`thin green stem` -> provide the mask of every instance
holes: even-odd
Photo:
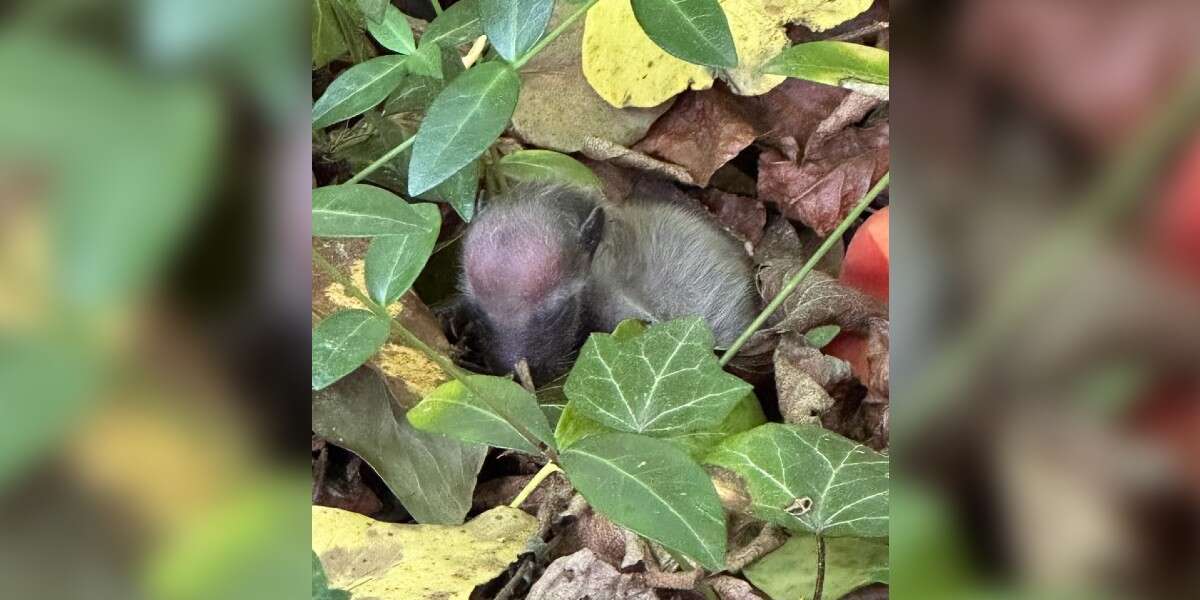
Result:
[[[823,588],[826,566],[826,542],[823,535],[818,534],[816,537],[817,564],[814,591],[812,600],[821,600],[823,592]]]
[[[885,174],[854,208],[825,239],[815,252],[802,267],[762,311],[721,357],[720,362],[722,366],[727,365],[748,340],[761,328],[820,261],[841,238],[845,232],[865,210],[868,206],[887,186],[890,180],[890,172]]]
[[[357,173],[346,182],[346,184],[354,184],[359,182],[383,165],[397,156],[412,145],[415,139],[415,135],[408,138],[393,148],[384,155]]]
[[[438,0],[429,0],[436,15],[442,15],[443,10]]]
[[[518,70],[539,52],[552,42],[572,25],[577,20],[585,14],[599,0],[588,0],[587,2],[564,20],[553,30],[539,41],[515,61],[511,64],[513,68]]]
[[[534,436],[520,423],[511,419],[494,405],[489,397],[474,385],[468,378],[473,374],[459,367],[447,357],[428,345],[387,312],[386,308],[372,300],[357,287],[349,277],[313,248],[313,259],[320,268],[344,287],[346,291],[365,305],[372,313],[390,322],[391,330],[404,344],[417,350],[423,354],[448,375],[457,380],[473,395],[478,398],[494,413],[504,419],[528,442],[535,448],[542,448],[543,453],[553,462],[559,459],[552,448],[547,447]]]
[[[552,474],[562,470],[553,462],[549,462],[541,468],[516,496],[509,506],[513,508],[519,508],[520,506],[546,478]]]

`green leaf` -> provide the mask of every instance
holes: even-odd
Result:
[[[407,19],[399,9],[385,1],[385,10],[383,18],[378,22],[368,21],[367,26],[369,32],[380,44],[389,49],[400,54],[407,55],[413,52],[416,48],[413,33]]]
[[[726,537],[724,512],[708,474],[682,451],[668,442],[638,435],[622,433],[605,433],[581,440],[560,454],[562,466],[574,486],[592,506],[617,524],[689,557],[712,571],[724,568]]]
[[[714,426],[691,432],[664,438],[677,444],[695,459],[701,460],[719,443],[733,434],[744,432],[765,423],[766,419],[759,402],[753,393],[748,393],[734,407],[724,420]]]
[[[464,440],[536,454],[541,450],[523,438],[511,422],[519,423],[536,438],[553,447],[553,433],[534,396],[513,381],[498,377],[477,375],[468,377],[469,384],[486,397],[487,402],[471,392],[460,381],[454,380],[441,385],[426,396],[419,405],[409,412],[408,419],[418,429],[440,433]],[[501,412],[495,412],[488,402]]]
[[[721,422],[741,398],[751,391],[751,385],[722,370],[712,352],[714,336],[700,317],[689,317],[651,326],[641,335],[621,342],[612,335],[597,333],[590,336],[568,378],[565,389],[571,404],[580,414],[616,430],[666,436],[701,430]]]
[[[449,7],[432,21],[420,40],[422,45],[432,42],[448,47],[453,47],[478,38],[483,32],[479,12],[478,0],[462,0]]]
[[[510,62],[514,61],[532,47],[543,34],[549,21],[554,5],[554,0],[479,0],[478,9],[483,29],[492,45],[502,57]]]
[[[431,190],[420,195],[421,198],[449,204],[464,221],[469,223],[474,216],[476,200],[481,172],[481,165],[480,160],[476,159]]]
[[[310,16],[311,28],[311,53],[314,68],[321,68],[346,52],[348,48],[337,22],[332,5],[337,0],[312,0]]]
[[[368,237],[384,235],[400,235],[423,236],[438,232],[441,218],[433,219],[433,213],[426,209],[420,209],[388,191],[374,186],[362,184],[323,186],[312,191],[312,235],[319,237]]]
[[[804,79],[830,85],[841,85],[848,81],[858,81],[881,85],[889,84],[889,52],[865,45],[836,41],[818,41],[791,46],[767,63],[762,69],[766,73]]]
[[[419,76],[432,78],[438,80],[444,80],[442,53],[441,46],[435,43],[423,44],[406,58],[406,68],[409,73]]]
[[[350,600],[350,594],[344,590],[336,589],[330,589],[328,583],[323,567],[315,552],[312,552],[312,585],[311,596],[312,600]]]
[[[399,84],[405,72],[406,57],[395,55],[374,58],[353,66],[342,73],[331,83],[324,93],[314,104],[312,110],[312,127],[319,129],[362,114],[385,99]]]
[[[745,568],[742,572],[752,584],[776,600],[808,598],[814,590],[816,573],[816,541],[814,535],[802,534],[790,538],[784,545]],[[889,548],[886,538],[829,538],[826,542],[826,566],[823,584],[823,597],[838,598],[863,585],[888,582]]]
[[[409,190],[412,195],[418,195],[444,181],[481,155],[503,132],[515,108],[519,93],[520,81],[515,71],[505,63],[488,62],[468,70],[454,80],[435,98],[417,134],[409,167]]]
[[[465,70],[461,57],[454,48],[437,45],[441,60],[436,76],[414,73],[411,69],[384,105],[384,113],[389,115],[396,113],[423,113],[446,85]],[[425,50],[419,49],[413,54],[421,54]],[[436,46],[427,44],[421,48]]]
[[[500,174],[515,182],[545,181],[552,182],[562,182],[584,187],[600,189],[601,185],[600,181],[588,167],[568,155],[548,150],[521,150],[503,156],[497,164],[497,169]]]
[[[313,390],[320,390],[330,385],[365,363],[386,341],[390,332],[390,323],[368,311],[355,309],[339,311],[321,321],[313,331],[312,336],[311,384]]]
[[[421,523],[457,524],[462,522],[470,507],[477,476],[488,450],[486,446],[465,443],[439,434],[426,432],[413,428],[405,417],[405,411],[392,396],[383,378],[371,368],[364,366],[336,384],[312,395],[312,431],[335,444],[353,451],[375,470],[412,516]]]
[[[384,20],[386,14],[385,10],[390,4],[390,0],[357,0],[358,7],[369,22],[380,22]]]
[[[568,402],[562,409],[555,428],[555,439],[559,449],[566,449],[581,440],[591,436],[603,433],[611,433],[615,431],[580,414],[578,410],[572,403]]]
[[[706,462],[734,471],[745,480],[753,502],[752,511],[758,518],[798,531],[806,531],[827,536],[886,537],[888,533],[889,462],[887,457],[819,426],[769,423],[727,439],[707,457]],[[802,508],[812,502],[807,512]]]
[[[668,53],[688,62],[715,67],[728,68],[737,67],[738,56],[725,14],[717,0],[632,0],[632,6],[636,19],[649,38]]]
[[[423,268],[432,252],[437,239],[440,225],[440,210],[433,204],[417,204],[412,207],[427,222],[435,225],[429,229],[415,234],[377,236],[372,240],[365,258],[365,281],[368,292],[374,301],[384,306],[389,305],[409,289]]]
[[[815,348],[820,349],[827,345],[840,333],[841,329],[838,325],[823,325],[811,329],[804,334],[808,344]]]

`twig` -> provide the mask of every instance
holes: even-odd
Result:
[[[890,28],[889,22],[875,22],[864,27],[831,37],[830,41],[857,41]]]
[[[855,207],[826,238],[811,257],[727,350],[719,361],[721,366],[726,366],[753,335],[783,303],[835,244],[840,242],[842,236],[867,207],[887,186],[890,180],[890,172],[887,172],[866,194]]]
[[[817,569],[813,595],[812,600],[821,600],[823,591],[823,587],[826,567],[826,543],[823,535],[818,534],[816,537],[817,551]]]
[[[771,524],[766,524],[755,538],[744,547],[728,555],[726,559],[726,569],[730,572],[738,572],[751,563],[781,547],[787,541],[787,536],[783,529]]]

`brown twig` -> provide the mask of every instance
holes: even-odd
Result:
[[[883,31],[889,29],[890,25],[888,22],[875,22],[866,26],[829,38],[832,41],[843,41],[847,42],[860,40],[872,35]]]

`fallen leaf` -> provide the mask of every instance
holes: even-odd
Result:
[[[585,600],[602,598],[606,600],[656,600],[655,592],[635,576],[620,573],[617,569],[600,559],[590,550],[585,548],[568,556],[561,557],[549,565],[543,575],[532,587],[526,597],[527,600]]]
[[[815,585],[816,569],[816,544],[814,536],[801,534],[792,537],[781,547],[744,569],[743,573],[751,583],[768,594],[775,600],[791,600],[811,597]],[[827,538],[826,543],[826,564],[823,597],[836,599],[866,584],[889,581],[889,546],[886,539],[848,538]]]
[[[789,334],[783,336],[775,352],[775,375],[778,391],[780,411],[786,424],[820,424],[822,415],[832,408],[838,398],[845,395],[854,385],[854,378],[848,363],[838,358],[822,354],[818,349],[808,346],[803,337],[795,334]]]
[[[754,199],[709,188],[701,193],[700,200],[721,225],[729,232],[742,241],[748,242],[753,246],[757,245],[763,236],[767,218],[765,209],[762,203]]]
[[[312,507],[312,548],[318,555],[327,575],[329,586],[351,590],[354,597],[454,600],[467,600],[475,586],[485,583],[498,576],[518,557],[537,530],[537,520],[523,511],[507,507],[497,507],[460,526],[399,524],[380,522],[358,514],[324,507]]]
[[[755,112],[764,123],[769,124],[769,129],[762,138],[763,142],[781,151],[787,148],[803,147],[818,128],[844,101],[851,93],[844,89],[796,79],[789,79],[768,93],[750,100]]]
[[[801,282],[781,307],[782,319],[773,327],[777,331],[788,331],[803,333],[817,326],[835,324],[845,330],[866,333],[870,331],[870,318],[887,316],[887,309],[881,302],[864,293],[844,285],[821,271],[812,270]],[[759,275],[763,298],[774,298],[795,272],[801,268],[803,262],[796,260],[782,260],[769,262]]]
[[[682,166],[687,169],[696,185],[707,186],[710,178],[716,171],[754,141],[759,132],[748,106],[738,100],[722,85],[709,90],[687,94],[680,98],[670,110],[654,123],[644,139],[632,148],[654,157]]]
[[[605,139],[589,136],[585,138],[581,151],[584,155],[595,160],[610,162],[619,166],[628,167],[669,178],[688,185],[695,185],[692,176],[684,167],[656,159],[641,152],[618,145]]]
[[[862,198],[874,183],[887,171],[889,163],[888,123],[881,123],[868,128],[848,128],[821,141],[816,148],[807,148],[803,156],[790,157],[772,148],[760,154],[758,191],[760,199],[776,203],[784,215],[807,225],[823,237],[827,236]]]
[[[601,98],[585,79],[581,59],[581,46],[584,33],[584,24],[578,21],[528,62],[521,70],[522,88],[511,126],[518,136],[530,145],[570,153],[582,151],[586,138],[599,138],[619,146],[629,146],[641,139],[654,121],[670,107],[669,97],[645,108],[617,109]],[[558,2],[549,27],[554,28],[565,16],[578,9],[567,2]]]

